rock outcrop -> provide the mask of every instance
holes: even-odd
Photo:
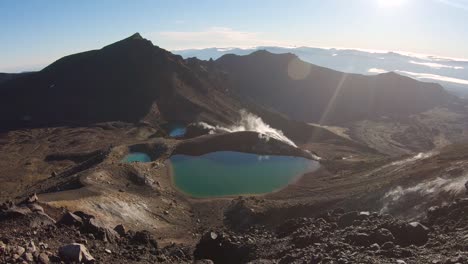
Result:
[[[220,134],[206,135],[180,142],[176,147],[173,154],[200,155],[217,151],[235,151],[265,155],[277,155],[296,156],[311,159],[315,158],[312,154],[301,149],[290,145],[274,138],[265,138],[265,136],[259,133],[250,131],[239,131],[241,132],[224,133]]]

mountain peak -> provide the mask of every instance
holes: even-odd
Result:
[[[152,48],[153,46],[152,42],[150,40],[143,38],[138,32],[126,38],[106,46],[105,48],[110,49],[108,48],[125,47],[127,48],[132,47],[137,47],[142,48],[143,46],[148,48]]]
[[[140,35],[141,34],[137,32],[135,33],[128,38],[130,39],[145,39]]]

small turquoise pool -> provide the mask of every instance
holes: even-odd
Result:
[[[169,122],[171,123],[167,123],[162,126],[163,128],[170,137],[176,138],[183,137],[186,133],[186,125],[180,122]]]
[[[175,138],[179,137],[183,137],[186,133],[186,128],[184,127],[175,127],[177,128],[173,128],[169,133],[170,136]]]
[[[151,158],[148,154],[141,152],[132,152],[125,156],[123,160],[121,161],[129,163],[134,162],[151,162]]]
[[[185,193],[194,197],[215,197],[248,194],[262,194],[271,192],[282,188],[299,178],[306,173],[316,170],[319,166],[318,162],[299,157],[283,156],[265,156],[254,154],[226,151],[214,152],[199,156],[177,155],[172,156],[170,160],[172,165],[172,174],[174,183],[178,189]]]

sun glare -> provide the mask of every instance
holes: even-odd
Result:
[[[409,0],[377,0],[380,7],[386,7],[384,8],[393,7],[397,7],[402,5],[404,4]]]

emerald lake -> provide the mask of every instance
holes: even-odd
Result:
[[[191,196],[200,198],[207,197],[215,197],[248,194],[262,194],[272,192],[280,189],[286,186],[308,172],[312,172],[319,167],[319,163],[305,158],[288,156],[261,155],[228,151],[222,151],[205,154],[200,156],[176,155],[171,157],[172,173],[174,183],[179,190]]]
[[[134,162],[151,162],[151,158],[148,154],[141,152],[135,152],[127,154],[122,161],[123,162],[129,163]]]

